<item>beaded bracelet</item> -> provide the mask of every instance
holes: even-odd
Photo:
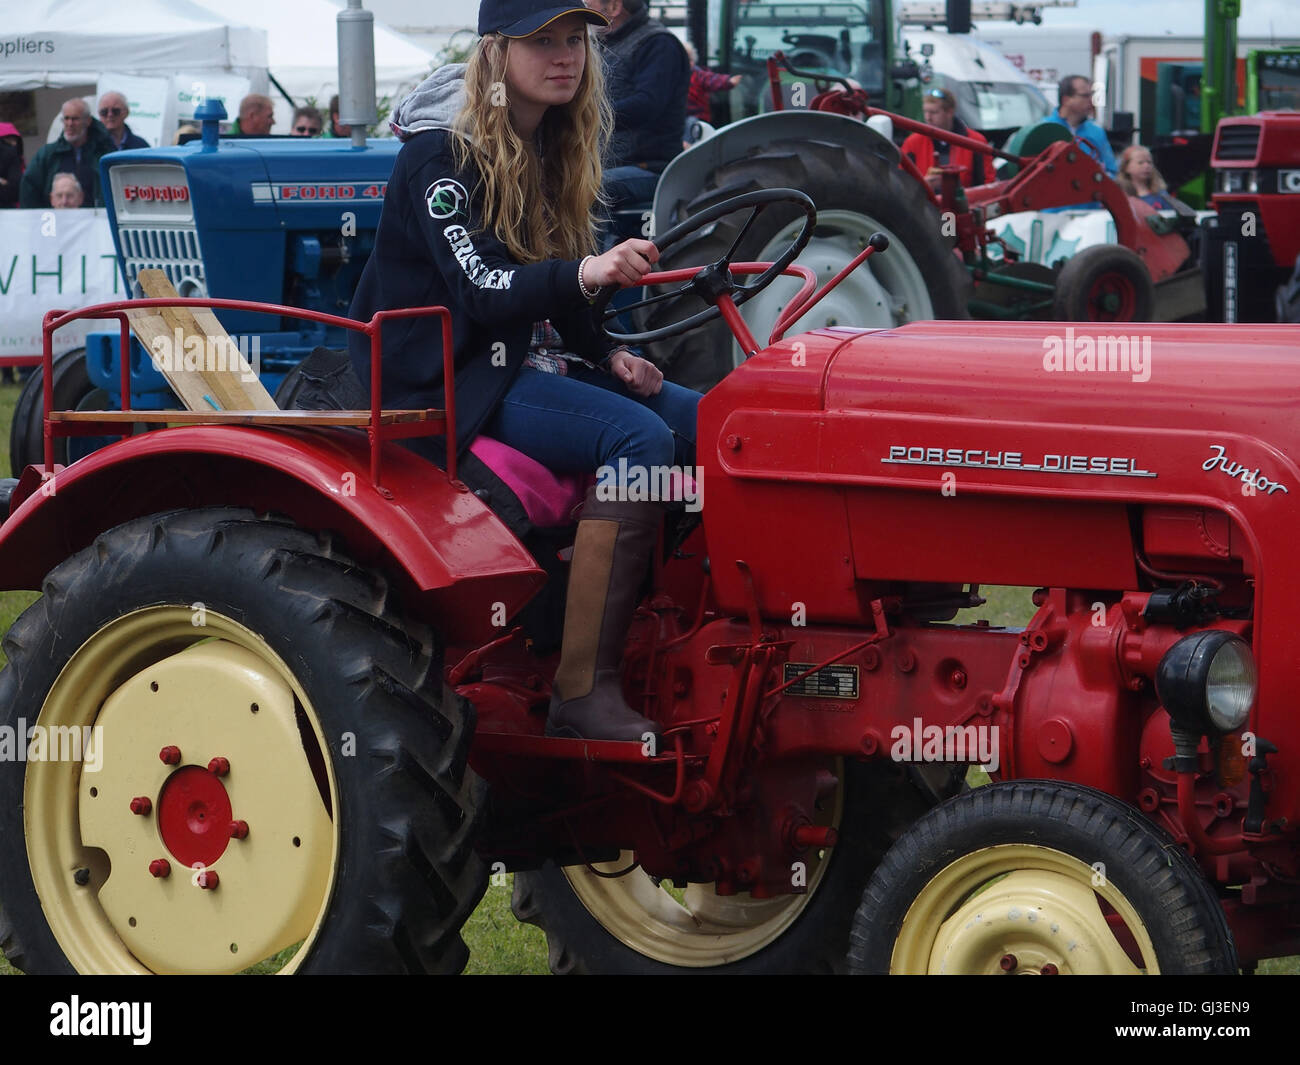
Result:
[[[580,262],[578,273],[578,281],[580,292],[584,299],[589,303],[594,302],[597,293],[588,289],[583,278],[583,272],[586,262],[595,257],[587,254]]]

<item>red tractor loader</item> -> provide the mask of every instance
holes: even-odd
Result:
[[[659,744],[548,738],[542,735],[559,628],[521,621],[555,559],[536,557],[464,481],[454,455],[443,473],[394,441],[455,423],[454,396],[445,412],[167,412],[175,427],[123,439],[63,469],[28,467],[0,532],[4,586],[43,591],[5,637],[0,725],[25,755],[0,761],[0,891],[9,959],[31,972],[233,972],[273,955],[298,972],[459,971],[467,955],[458,931],[494,872],[515,871],[515,914],[545,928],[555,969],[592,972],[799,971],[1038,973],[1226,972],[1299,949],[1300,779],[1287,770],[1300,668],[1290,602],[1300,579],[1296,329],[1152,326],[1113,335],[1097,325],[914,323],[895,330],[821,329],[786,340],[781,336],[815,300],[812,274],[761,351],[735,309],[789,266],[816,222],[808,197],[778,188],[724,202],[661,237],[665,249],[731,210],[795,206],[806,222],[777,263],[712,266],[655,277],[706,299],[751,358],[702,399],[698,423],[705,508],[668,521],[623,656],[626,697],[663,728]],[[1035,588],[1033,620],[1022,630],[961,622],[983,582]],[[47,433],[107,432],[142,413],[48,412]],[[50,315],[49,332],[79,314],[125,318],[113,307]],[[967,766],[979,763],[995,782],[964,791]]]
[[[814,198],[821,221],[801,261],[826,281],[879,230],[887,234],[896,252],[855,273],[823,303],[810,324],[896,327],[921,318],[1119,322],[1186,320],[1205,314],[1204,283],[1189,242],[1196,227],[1195,213],[1185,209],[1171,219],[1126,193],[1061,125],[1043,121],[1013,136],[1007,151],[871,105],[869,93],[844,79],[797,68],[779,50],[767,59],[773,111],[731,124],[671,161],[658,184],[654,204],[654,224],[661,232],[735,194],[778,186],[795,187]],[[1044,264],[1019,258],[996,237],[990,225],[1006,215],[1071,207],[1103,208],[1113,222],[1115,242],[1088,246],[1061,263]],[[637,316],[644,331],[662,339],[648,350],[671,379],[702,390],[712,386],[744,359],[722,322],[671,339],[656,330],[678,317],[679,308],[659,302]],[[709,260],[727,252],[759,261],[771,258],[799,231],[799,212],[773,210],[742,235],[739,216],[702,231],[677,247],[664,269]],[[897,130],[919,133],[981,153],[991,175],[995,157],[1012,164],[998,180],[962,190],[956,168],[950,168],[938,193],[889,137],[862,121],[880,115]],[[752,302],[743,315],[751,330],[762,336],[777,321],[792,290],[785,282]],[[810,97],[806,108],[788,108],[783,99],[782,78],[800,78]]]

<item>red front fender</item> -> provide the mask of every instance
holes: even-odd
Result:
[[[168,429],[144,434],[95,452],[63,469],[43,485],[36,467],[29,467],[15,493],[12,514],[0,529],[0,589],[38,589],[46,572],[93,541],[100,532],[139,516],[182,508],[231,505],[284,515],[304,528],[336,531],[345,539],[348,552],[362,564],[378,567],[409,594],[411,608],[427,616],[459,643],[491,639],[502,614],[512,617],[546,580],[534,559],[502,523],[472,492],[451,486],[441,471],[402,447],[385,448],[382,489],[373,488],[369,478],[369,448],[365,434],[355,430],[265,430],[225,425]]]

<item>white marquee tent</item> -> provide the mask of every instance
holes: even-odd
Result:
[[[264,0],[131,0],[130,4],[112,4],[99,0],[34,0],[21,6],[12,3],[0,28],[0,91],[37,90],[37,125],[42,132],[54,122],[66,88],[77,87],[89,96],[114,87],[129,95],[132,128],[152,142],[169,142],[177,121],[188,116],[198,89],[223,97],[233,119],[239,97],[247,91],[269,92],[276,100],[277,133],[288,132],[292,109],[271,86],[267,71],[298,103],[312,97],[322,109],[338,87],[336,19],[340,7],[323,0],[290,0],[272,5]],[[429,73],[435,55],[376,22],[376,93],[393,101]]]
[[[95,83],[100,73],[109,68],[139,75],[170,75],[180,71],[229,71],[250,76],[267,66],[266,34],[186,0],[134,0],[128,5],[112,4],[99,0],[48,0],[44,2],[8,3],[0,32],[0,92]]]
[[[337,16],[342,7],[323,0],[287,0],[275,4],[262,0],[196,0],[234,22],[265,29],[268,41],[268,67],[271,75],[298,103],[310,97],[324,110],[331,95],[338,91],[337,45]],[[433,53],[388,28],[376,19],[374,34],[376,61],[376,95],[394,102],[428,75],[436,60]],[[277,103],[275,132],[286,132],[291,115],[282,97],[273,91]]]

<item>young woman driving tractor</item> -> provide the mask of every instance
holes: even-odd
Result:
[[[603,337],[590,305],[603,287],[636,285],[659,256],[650,240],[629,239],[598,256],[594,217],[611,117],[588,28],[606,20],[587,8],[539,0],[483,0],[479,13],[480,38],[467,64],[440,68],[398,106],[393,125],[405,142],[389,181],[376,243],[353,299],[352,316],[364,320],[380,309],[444,304],[453,317],[458,452],[484,433],[560,473],[647,469],[693,464],[698,393],[664,381],[657,367]],[[583,506],[571,565],[563,642],[547,723],[548,735],[639,741],[658,726],[627,707],[620,688],[621,653],[640,584],[661,525],[662,503],[598,497],[593,487]],[[383,332],[382,402],[386,408],[437,407],[443,402],[443,357],[436,318],[394,320]],[[364,337],[353,334],[352,363],[362,382],[369,382],[369,355]]]

